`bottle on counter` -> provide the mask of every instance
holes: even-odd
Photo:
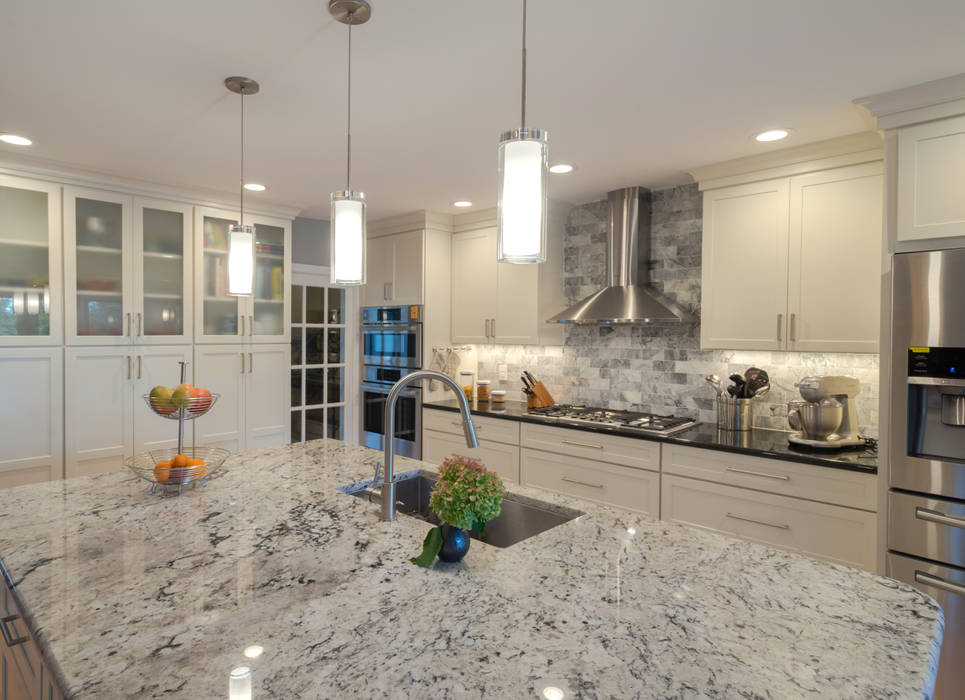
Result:
[[[460,370],[459,373],[460,377],[460,381],[459,383],[466,397],[467,401],[472,402],[474,393],[474,372],[471,370]]]
[[[478,401],[483,401],[487,402],[490,401],[490,380],[479,379],[476,384],[476,394]]]

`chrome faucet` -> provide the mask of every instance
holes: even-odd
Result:
[[[395,513],[395,499],[396,487],[393,462],[394,452],[393,447],[395,435],[395,407],[398,397],[406,386],[424,379],[437,380],[448,386],[456,393],[463,420],[463,427],[467,446],[473,448],[478,446],[478,442],[470,414],[470,407],[464,392],[455,381],[445,374],[431,370],[420,370],[407,375],[394,384],[388,395],[385,405],[384,424],[385,439],[383,464],[384,472],[382,492],[381,521],[393,521]],[[376,470],[376,481],[379,476]]]

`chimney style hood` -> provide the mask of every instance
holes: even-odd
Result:
[[[589,325],[615,324],[679,323],[693,320],[690,314],[668,300],[661,298],[660,294],[650,286],[650,190],[640,187],[630,187],[608,193],[609,211],[608,215],[607,286],[551,318],[546,322],[585,324]]]

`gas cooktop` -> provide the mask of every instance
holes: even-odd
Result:
[[[599,408],[564,404],[540,408],[534,408],[527,411],[528,415],[543,418],[550,422],[573,423],[585,425],[592,425],[666,436],[685,430],[696,424],[696,420],[681,417],[656,415],[648,413],[627,411],[615,411]]]

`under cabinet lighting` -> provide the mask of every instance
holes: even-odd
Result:
[[[755,140],[762,142],[771,142],[781,140],[789,136],[792,130],[784,128],[772,129],[761,132],[755,135]]]
[[[257,192],[262,192],[266,190],[266,186],[258,183],[245,183],[243,187],[247,190]]]
[[[28,138],[19,135],[8,133],[0,133],[0,141],[11,145],[24,146],[28,146],[32,145],[32,141]]]
[[[556,174],[564,174],[572,172],[574,170],[574,166],[569,164],[562,163],[558,163],[549,167],[549,172]]]

